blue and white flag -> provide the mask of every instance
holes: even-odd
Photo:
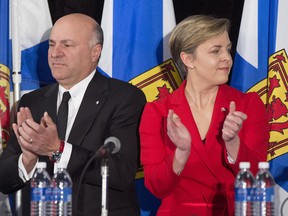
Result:
[[[51,74],[48,64],[47,58],[48,54],[48,39],[50,35],[50,31],[52,26],[52,22],[49,9],[48,2],[47,0],[21,0],[21,21],[21,49],[22,55],[21,59],[22,64],[21,67],[22,81],[21,88],[24,90],[32,90],[48,84],[54,81]]]
[[[231,80],[231,85],[244,92],[249,91],[256,91],[267,106],[269,114],[270,136],[267,159],[270,163],[270,170],[276,182],[276,210],[275,215],[287,215],[288,209],[288,136],[288,61],[287,53],[288,49],[288,15],[287,11],[288,5],[288,0],[272,0],[268,1],[258,0],[246,0],[244,5],[234,65]]]
[[[169,34],[175,25],[175,18],[172,0],[156,0],[152,1],[134,0],[112,0],[108,1],[105,1],[101,26],[102,26],[104,33],[104,45],[102,54],[98,66],[110,76],[126,81],[128,81],[142,73],[162,63],[166,60],[171,57],[168,50],[168,40]]]
[[[21,91],[30,91],[53,82],[54,82],[49,68],[47,59],[48,45],[48,40],[50,32],[52,26],[52,22],[49,9],[48,0],[22,0],[20,1],[10,0],[11,4],[10,12],[11,16],[9,17],[15,18],[14,13],[17,12],[16,16],[18,23],[19,30],[17,30],[19,36],[19,40],[21,56]],[[16,5],[16,9],[13,10],[13,5]],[[17,41],[12,41],[12,45]],[[11,29],[12,35],[13,33],[13,29]]]
[[[145,88],[153,82],[155,86],[160,83],[162,89],[170,90],[177,86],[178,76],[174,77],[175,72],[173,63],[169,62],[162,64],[165,61],[171,58],[168,46],[169,34],[175,26],[175,15],[172,0],[155,0],[151,1],[137,0],[111,0],[105,2],[104,6],[101,26],[104,32],[104,45],[99,64],[100,69],[105,72],[108,76],[116,78],[127,82],[133,80],[132,84],[137,86],[142,89],[148,99],[146,92],[155,93],[151,98],[158,97],[157,89]],[[140,205],[142,216],[155,215],[160,202],[145,187],[143,181],[143,176],[139,177],[139,171],[136,183],[137,193]],[[149,78],[152,73],[155,73],[154,80]],[[168,80],[168,83],[161,83],[161,80]],[[168,85],[172,87],[167,88]]]

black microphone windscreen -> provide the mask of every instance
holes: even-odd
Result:
[[[120,140],[117,138],[112,136],[110,137],[109,137],[105,140],[104,145],[104,146],[109,143],[110,143],[110,142],[114,144],[115,146],[112,152],[111,152],[112,154],[116,153],[120,150],[121,146]]]

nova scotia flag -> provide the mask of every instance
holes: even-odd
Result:
[[[128,81],[142,73],[160,64],[171,57],[168,50],[168,40],[169,34],[175,25],[175,18],[172,0],[155,0],[151,1],[139,0],[112,0],[108,1],[105,1],[101,26],[102,26],[104,33],[104,44],[102,53],[99,64],[99,67],[110,76],[126,81]]]
[[[171,58],[168,46],[169,34],[175,25],[175,18],[172,0],[155,0],[151,1],[139,0],[110,0],[105,1],[101,25],[104,32],[104,44],[102,53],[99,64],[100,69],[105,72],[108,76],[116,78],[127,82],[133,80],[132,84],[142,84],[146,86],[153,82],[157,86],[159,80],[165,80],[165,76],[172,81],[169,83],[176,83],[175,79],[171,76],[176,70],[166,71],[165,67],[173,64],[165,63],[163,67],[158,65]],[[160,202],[145,188],[143,181],[143,173],[138,172],[136,182],[137,193],[141,210],[141,216],[155,215]],[[147,95],[156,91],[154,85],[152,88],[142,89],[148,99]],[[155,71],[158,81],[152,81],[148,78]]]
[[[9,79],[10,73],[9,66],[11,66],[11,52],[9,56],[9,51],[11,48],[11,44],[9,41],[9,0],[1,0],[0,3],[0,62],[0,95],[1,93],[0,100],[1,104],[0,108],[1,118],[1,125],[0,132],[1,136],[0,145],[0,156],[3,150],[3,149],[7,143],[7,141],[9,138],[10,125],[9,116],[10,111],[9,104],[10,87],[9,83]],[[12,213],[10,207],[8,196],[0,193],[0,215],[12,216]],[[5,176],[1,176],[0,178],[5,178]]]
[[[270,170],[276,182],[275,200],[275,215],[283,216],[288,215],[288,141],[288,61],[287,53],[288,49],[288,15],[287,11],[288,7],[288,0],[271,0],[267,1],[259,0],[246,0],[244,5],[235,59],[231,80],[231,85],[243,91],[256,91],[267,106],[270,118],[269,122],[270,126],[270,137],[267,155],[267,159],[270,163]]]

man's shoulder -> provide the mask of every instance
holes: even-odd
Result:
[[[116,88],[120,87],[130,89],[138,89],[137,87],[128,82],[120,80],[116,78],[109,78],[110,80],[111,86],[115,86]]]
[[[96,83],[101,85],[104,89],[108,87],[109,89],[113,91],[123,92],[124,91],[131,91],[142,92],[141,90],[132,84],[128,82],[116,78],[105,76],[103,75],[98,73],[95,77],[97,81],[96,82]],[[108,86],[107,85],[108,83]]]
[[[32,90],[29,92],[25,93],[22,97],[41,97],[48,93],[53,91],[57,89],[58,84],[56,83],[54,83],[40,88],[38,89]]]

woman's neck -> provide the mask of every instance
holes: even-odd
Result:
[[[187,99],[188,103],[194,107],[201,109],[205,109],[207,106],[214,105],[215,101],[219,86],[211,86],[207,88],[208,87],[202,86],[200,84],[196,86],[191,84],[187,82],[185,89],[185,95]]]

